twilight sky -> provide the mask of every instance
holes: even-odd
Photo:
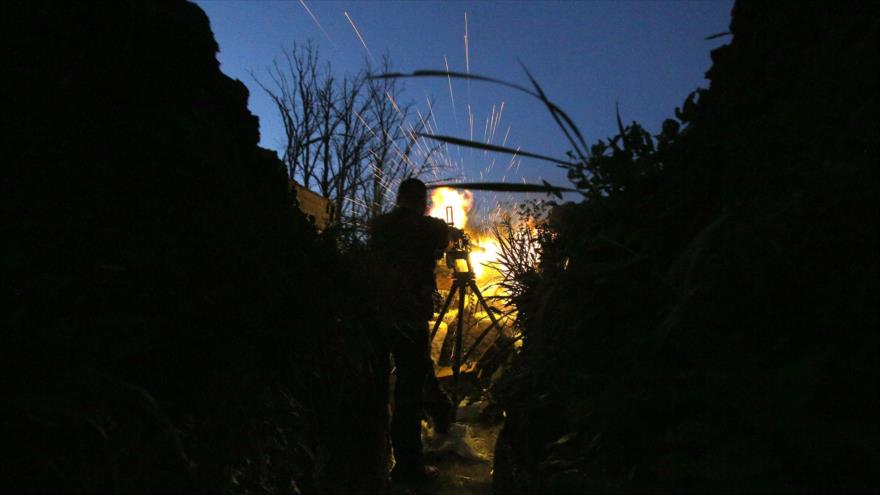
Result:
[[[311,39],[319,45],[323,60],[331,63],[336,74],[353,73],[362,67],[365,57],[389,54],[397,71],[408,72],[419,69],[444,69],[444,55],[451,71],[466,71],[465,18],[467,14],[469,72],[530,85],[518,62],[525,64],[542,86],[549,98],[569,113],[590,143],[615,134],[615,101],[625,122],[638,121],[653,133],[694,88],[707,86],[704,74],[711,64],[709,51],[729,41],[728,37],[707,41],[704,37],[728,30],[732,0],[676,2],[508,1],[304,1],[323,28],[323,32],[299,1],[194,0],[207,14],[220,49],[219,58],[223,72],[244,82],[251,90],[249,109],[261,119],[261,146],[279,151],[284,136],[276,110],[250,74],[267,81],[266,67],[282,55],[282,49]],[[493,143],[500,145],[506,133],[507,146],[563,158],[569,147],[540,101],[506,88],[477,82],[453,81],[454,109],[446,79],[407,79],[404,101],[412,102],[425,114],[430,97],[440,133],[469,138],[468,102],[474,117],[474,140],[483,140],[487,119],[505,103]],[[519,167],[508,168],[510,157],[463,149],[450,153],[470,180],[538,182],[540,177],[559,185],[569,185],[562,170],[549,163],[523,158]],[[477,195],[482,207],[492,207],[496,200],[522,199]],[[345,13],[357,27],[370,53],[359,40]]]

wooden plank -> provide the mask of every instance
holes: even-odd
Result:
[[[330,200],[319,195],[303,187],[295,181],[289,180],[291,187],[296,193],[300,210],[314,219],[316,227],[320,230],[326,229],[331,223],[335,221],[335,206]]]

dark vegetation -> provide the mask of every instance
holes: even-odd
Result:
[[[296,207],[283,165],[273,153],[258,148],[258,120],[247,111],[245,85],[221,74],[215,56],[217,48],[204,13],[191,3],[134,0],[126,2],[6,2],[2,8],[9,38],[4,113],[5,147],[3,193],[4,238],[3,275],[4,320],[3,493],[41,492],[160,493],[176,492],[243,493],[379,493],[384,484],[387,357],[363,307],[344,298],[355,291],[351,256],[339,256],[332,241],[321,240]]]
[[[872,493],[876,490],[878,390],[878,241],[876,224],[878,185],[878,4],[738,2],[733,13],[731,43],[714,51],[710,89],[693,93],[655,137],[636,124],[620,125],[619,135],[592,145],[588,159],[568,168],[570,177],[588,200],[559,206],[551,213],[540,272],[520,288],[517,299],[526,341],[515,365],[494,392],[507,412],[506,426],[496,447],[495,486],[500,494],[555,493]]]
[[[219,71],[207,18],[191,3],[136,0],[112,4],[35,2],[3,3],[9,41],[3,118],[7,141],[3,187],[4,246],[2,287],[4,303],[3,492],[383,493],[387,458],[387,348],[369,296],[370,267],[355,243],[342,254],[335,239],[319,235],[298,210],[286,182],[291,164],[258,147],[258,121],[246,111],[247,90]],[[655,136],[621,120],[619,135],[571,154],[570,179],[587,201],[557,206],[537,237],[517,238],[506,225],[513,276],[503,279],[517,306],[525,343],[491,392],[507,415],[496,451],[495,488],[500,495],[535,493],[871,493],[876,490],[878,335],[877,205],[878,15],[876,3],[833,5],[739,2],[734,10],[731,43],[713,52],[710,89],[694,93]],[[520,243],[542,242],[540,269],[522,257]]]
[[[395,79],[376,79],[367,76],[374,70],[367,59],[363,69],[354,75],[336,76],[329,62],[322,65],[317,46],[310,42],[284,51],[282,61],[276,60],[266,76],[255,75],[261,87],[273,101],[283,124],[286,139],[282,159],[290,177],[333,202],[339,217],[333,229],[341,245],[346,247],[363,241],[367,226],[374,217],[389,210],[394,203],[394,191],[401,180],[411,175],[425,175],[429,169],[436,171],[446,169],[435,155],[440,146],[424,149],[417,145],[418,133],[429,131],[429,124],[416,107],[401,100],[403,85]],[[382,58],[380,71],[387,72],[391,66],[390,57]],[[430,103],[424,114],[430,116]]]

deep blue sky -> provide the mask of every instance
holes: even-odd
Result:
[[[548,96],[571,115],[589,142],[615,134],[615,101],[626,123],[635,119],[654,132],[692,90],[707,84],[704,74],[711,64],[709,51],[729,41],[727,37],[706,42],[704,37],[727,30],[733,1],[641,2],[535,1],[524,2],[394,1],[305,1],[328,35],[324,35],[299,1],[195,0],[208,14],[220,51],[221,70],[245,83],[251,89],[250,110],[261,119],[261,146],[278,150],[283,134],[274,107],[249,74],[266,79],[266,69],[284,48],[312,39],[337,73],[352,73],[361,68],[367,53],[343,13],[347,12],[357,26],[373,56],[389,53],[396,70],[444,69],[444,54],[452,71],[465,71],[464,18],[467,12],[470,72],[529,85],[517,61],[522,61],[542,85]],[[424,113],[426,96],[432,98],[440,133],[469,137],[466,103],[470,102],[474,116],[474,138],[482,139],[487,116],[504,101],[504,111],[494,142],[499,145],[509,125],[507,145],[563,158],[568,145],[540,102],[500,86],[453,81],[456,111],[454,116],[446,79],[407,79],[405,101],[413,101]],[[537,181],[539,177],[567,186],[564,174],[552,164],[523,158],[519,171],[505,171],[510,158],[500,154],[486,180]],[[469,180],[478,180],[492,159],[481,152],[462,150],[460,159]],[[495,198],[482,197],[486,204]]]

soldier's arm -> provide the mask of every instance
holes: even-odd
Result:
[[[442,252],[448,249],[450,240],[449,239],[449,229],[447,225],[444,221],[432,217],[428,217],[430,227],[429,231],[431,238],[431,242],[436,252],[438,258],[442,256]]]

